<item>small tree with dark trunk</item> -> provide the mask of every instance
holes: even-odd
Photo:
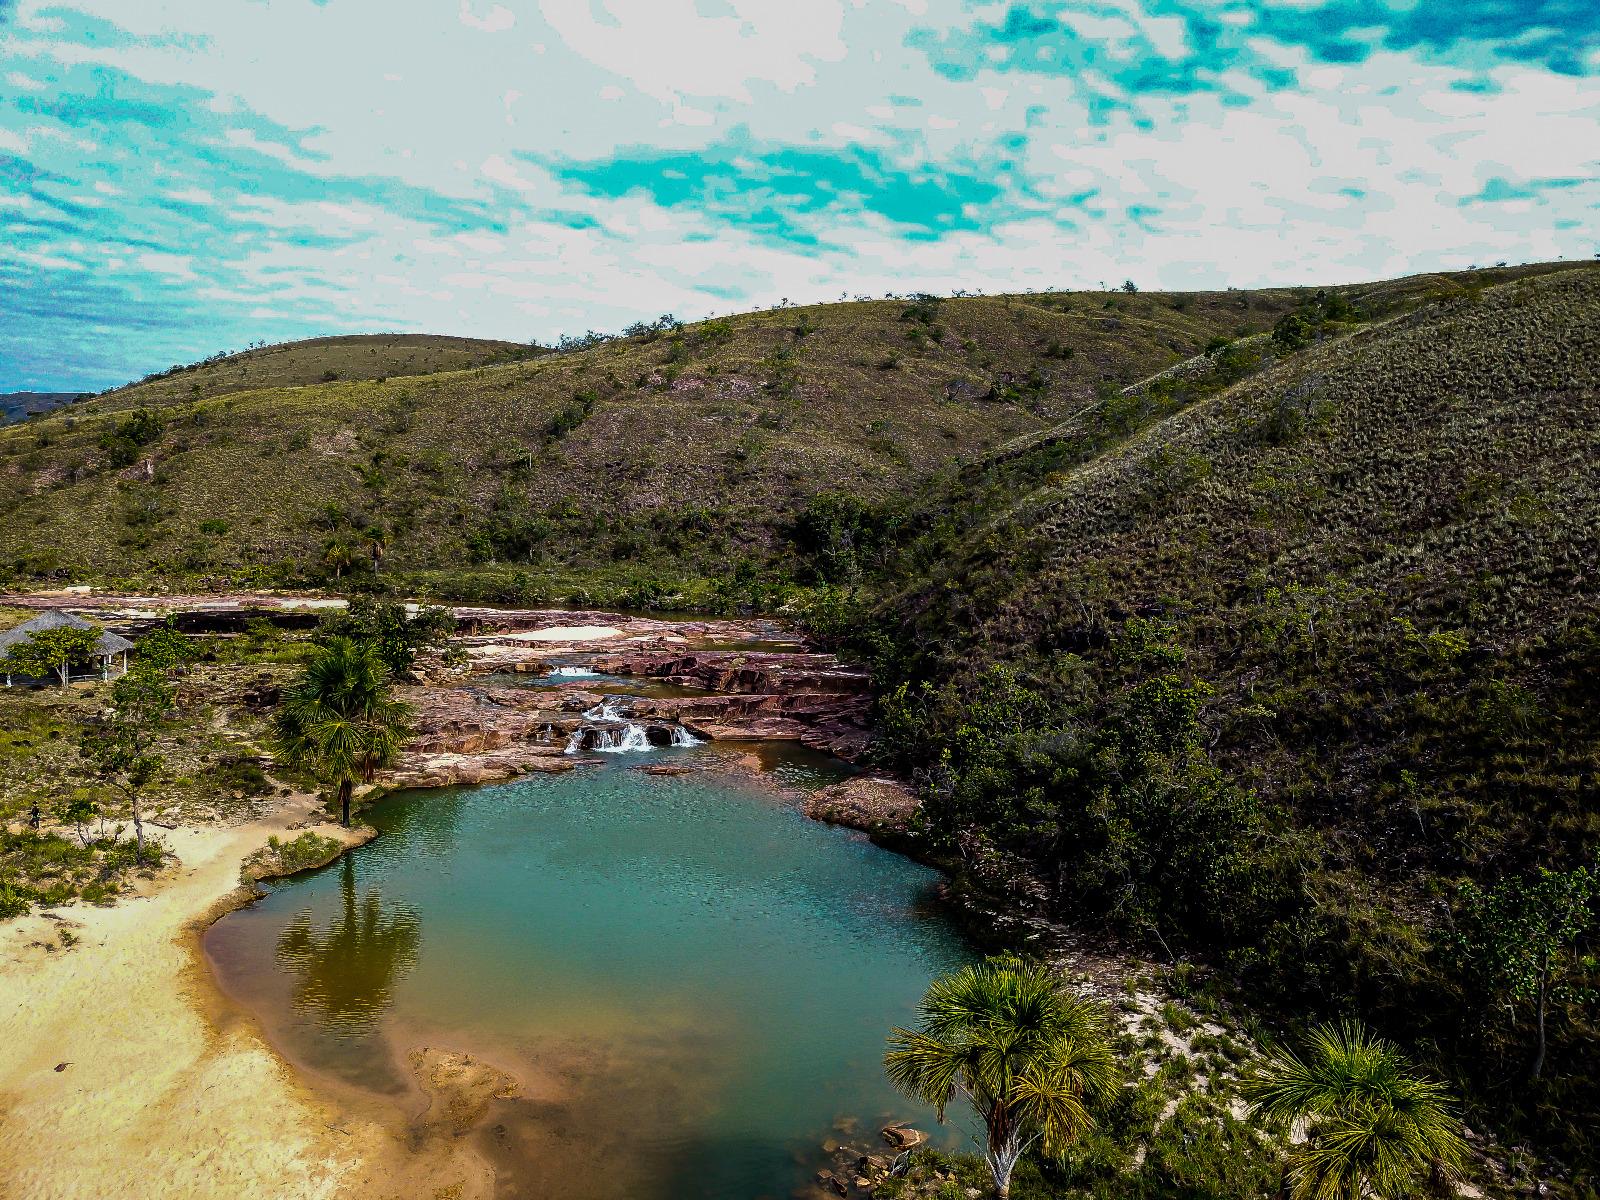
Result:
[[[1535,876],[1508,880],[1486,891],[1469,882],[1461,888],[1454,949],[1461,966],[1480,986],[1512,1009],[1524,1006],[1532,1008],[1535,1046],[1529,1073],[1534,1080],[1541,1077],[1547,1050],[1547,1027],[1552,1001],[1564,1003],[1594,1000],[1593,990],[1582,986],[1583,967],[1594,968],[1594,958],[1583,953],[1583,940],[1600,932],[1600,915],[1595,911],[1600,897],[1600,871],[1587,866],[1564,872],[1541,869]]]
[[[118,679],[111,687],[110,707],[91,723],[80,739],[80,752],[97,777],[125,797],[131,810],[139,859],[143,859],[145,848],[141,807],[142,795],[164,765],[155,745],[160,724],[174,702],[173,690],[158,673],[137,668]]]

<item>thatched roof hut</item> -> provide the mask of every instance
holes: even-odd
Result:
[[[48,611],[0,633],[0,659],[4,659],[12,647],[30,639],[34,633],[56,628],[69,627],[96,631],[98,635],[94,652],[99,661],[99,673],[102,678],[109,677],[113,669],[113,660],[122,655],[121,670],[126,672],[128,652],[134,649],[134,643],[121,636],[73,614],[57,611]],[[8,672],[5,685],[10,686],[11,676]]]

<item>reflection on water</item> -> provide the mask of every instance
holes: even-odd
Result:
[[[414,965],[421,938],[421,923],[416,913],[405,909],[385,912],[383,898],[377,888],[368,888],[358,899],[353,858],[346,856],[340,864],[340,902],[334,918],[320,931],[314,928],[311,912],[301,912],[279,935],[276,959],[297,977],[292,999],[297,1010],[315,1015],[331,1033],[347,1035],[368,1035],[391,1002],[394,982]]]
[[[913,1119],[938,1136],[929,1114],[893,1095],[880,1068],[888,1028],[911,1022],[928,981],[969,954],[931,899],[938,875],[847,832],[808,821],[773,789],[720,770],[656,777],[617,762],[570,774],[533,776],[494,786],[395,795],[372,813],[382,836],[327,870],[278,882],[264,902],[222,919],[205,944],[222,984],[259,1016],[276,1043],[300,1065],[416,1104],[418,1047],[465,1052],[518,1080],[518,1096],[497,1098],[472,1136],[498,1173],[501,1195],[603,1200],[780,1197],[808,1182],[840,1118],[856,1118],[869,1142],[888,1119]],[[767,764],[788,790],[837,774],[837,767],[801,752],[767,752]],[[661,752],[713,764],[716,749]]]

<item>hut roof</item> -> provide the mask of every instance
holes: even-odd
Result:
[[[113,655],[134,649],[134,644],[127,639],[73,614],[56,611],[49,611],[0,633],[0,657],[4,656],[11,647],[29,639],[34,633],[54,628],[69,627],[92,630],[98,633],[96,651],[97,655]]]

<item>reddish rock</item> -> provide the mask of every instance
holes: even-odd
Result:
[[[875,833],[904,831],[920,808],[920,801],[913,791],[902,781],[880,776],[858,776],[818,790],[803,802],[803,811],[811,818]]]

